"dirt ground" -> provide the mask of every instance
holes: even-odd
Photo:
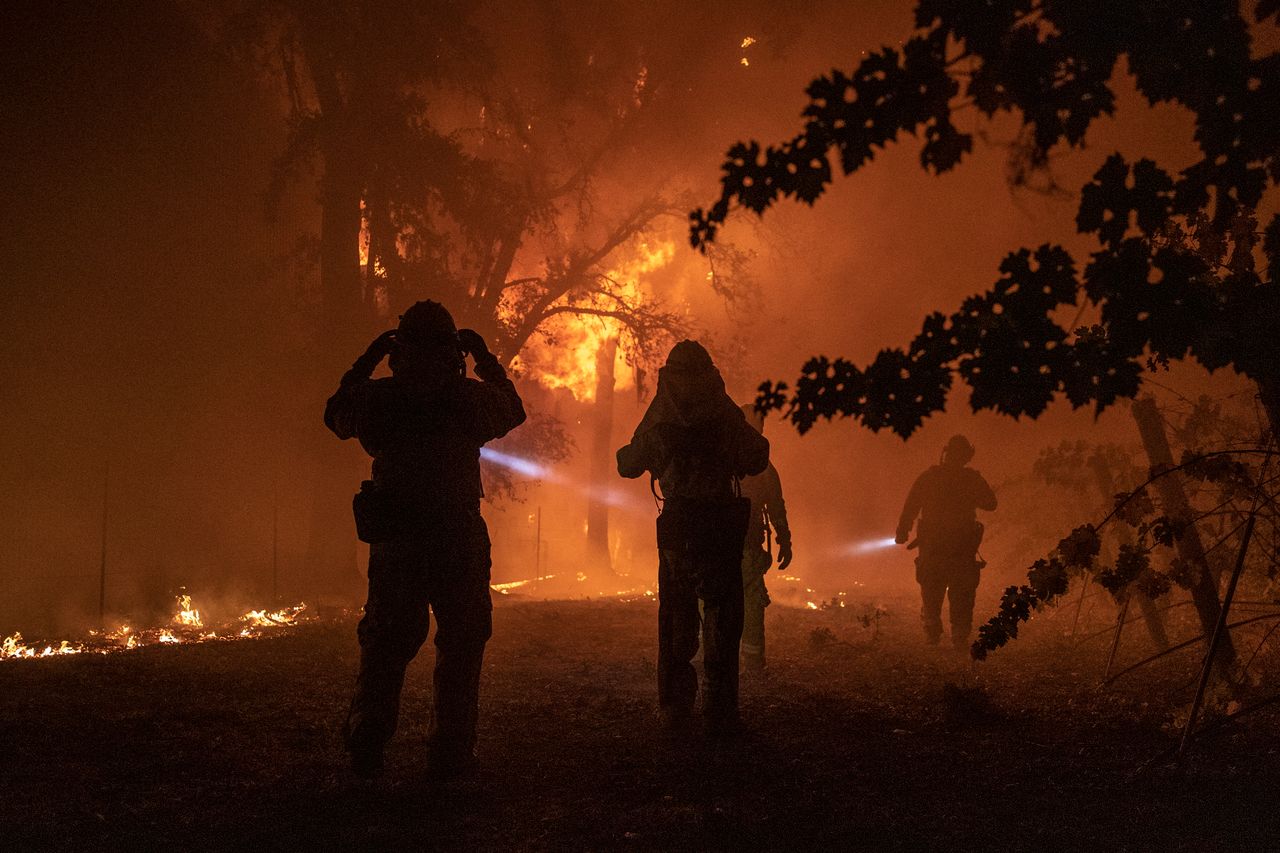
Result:
[[[1032,623],[1025,637],[982,665],[922,645],[911,598],[889,600],[878,633],[857,619],[866,607],[816,611],[774,605],[768,614],[771,660],[768,674],[744,680],[743,707],[750,731],[732,748],[661,741],[654,715],[656,605],[649,601],[501,602],[486,665],[481,714],[481,770],[468,785],[439,790],[421,775],[430,695],[429,648],[410,669],[401,723],[384,779],[364,784],[348,774],[337,736],[356,661],[352,619],[309,625],[273,639],[0,664],[0,848],[7,850],[457,849],[462,850],[1273,850],[1280,848],[1276,714],[1265,710],[1204,739],[1181,769],[1150,760],[1175,743],[1174,721],[1194,673],[1192,660],[1176,657],[1099,691],[1107,641],[1071,642],[1057,622]]]

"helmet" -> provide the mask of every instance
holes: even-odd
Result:
[[[446,344],[456,347],[457,337],[457,329],[451,314],[442,304],[432,300],[423,300],[413,304],[401,315],[396,337],[406,343],[417,346],[428,346]]]
[[[973,457],[976,451],[974,447],[964,435],[958,434],[950,438],[943,451],[943,461],[951,461],[962,466],[967,464]]]
[[[668,356],[666,366],[680,372],[693,372],[710,370],[714,368],[714,363],[708,351],[698,342],[685,339],[675,344]]]

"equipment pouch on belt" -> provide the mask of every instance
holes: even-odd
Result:
[[[396,538],[409,529],[414,516],[412,504],[394,490],[378,486],[374,481],[366,480],[361,482],[361,490],[353,497],[353,511],[358,537],[361,541],[371,544],[386,542]]]
[[[918,540],[921,551],[944,550],[955,553],[976,552],[979,548],[984,537],[985,527],[981,522],[974,520],[964,523],[958,527],[951,525],[941,526],[921,520],[918,532]]]
[[[984,523],[974,520],[972,530],[972,547],[975,552],[979,549],[985,533],[985,528]]]

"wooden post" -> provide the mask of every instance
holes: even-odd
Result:
[[[1256,506],[1251,512],[1244,530],[1236,563],[1227,588],[1217,621],[1210,639],[1203,663],[1197,690],[1178,749],[1179,757],[1183,754],[1189,743],[1200,709],[1214,662],[1215,653],[1223,641],[1229,638],[1226,627],[1229,611],[1245,561],[1256,518]]]
[[[1154,601],[1140,590],[1134,589],[1125,593],[1129,597],[1136,596],[1150,637],[1158,649],[1163,650],[1169,648],[1169,643],[1161,614]],[[1095,483],[1104,500],[1109,505],[1113,501],[1118,491],[1113,473],[1101,454],[1096,454],[1088,461],[1095,477]],[[1120,545],[1132,544],[1133,538],[1132,532],[1125,523],[1113,525]]]
[[[1089,585],[1091,578],[1087,573],[1083,578],[1081,586],[1080,595],[1073,619],[1070,636],[1073,638],[1076,636],[1078,624],[1086,595],[1086,591]]]
[[[1178,554],[1191,567],[1193,578],[1190,591],[1205,637],[1212,637],[1221,612],[1217,578],[1209,564],[1204,547],[1194,520],[1194,513],[1177,472],[1159,477],[1153,484],[1160,494],[1164,512],[1172,521],[1182,524],[1182,534],[1174,541]],[[1153,398],[1147,397],[1133,402],[1132,409],[1150,463],[1152,476],[1173,468],[1174,464],[1164,425]],[[1235,650],[1229,635],[1222,638],[1220,659],[1225,666],[1235,661]]]
[[[271,599],[273,603],[278,603],[279,599],[278,582],[278,558],[279,512],[278,477],[273,479],[273,518],[272,541],[272,580]]]
[[[1126,620],[1130,602],[1130,597],[1126,596],[1120,609],[1118,612],[1115,633],[1104,672],[1104,682],[1108,679],[1118,651],[1124,625]]]
[[[103,493],[100,562],[98,618],[100,628],[105,626],[106,581],[107,563],[107,544],[110,468],[108,459],[104,467],[104,478]]]

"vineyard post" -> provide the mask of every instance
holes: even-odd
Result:
[[[1181,530],[1174,541],[1179,555],[1191,568],[1194,578],[1190,590],[1204,636],[1210,637],[1219,619],[1221,608],[1218,592],[1218,579],[1209,564],[1190,504],[1178,475],[1172,472],[1159,477],[1155,484],[1159,491],[1165,513]],[[1153,475],[1175,468],[1163,421],[1153,398],[1148,396],[1133,402],[1132,412],[1139,429]],[[1235,660],[1235,649],[1228,635],[1222,639],[1222,657],[1226,665]]]
[[[1218,618],[1205,655],[1196,694],[1191,707],[1178,749],[1179,758],[1183,755],[1190,741],[1212,670],[1216,651],[1228,636],[1226,628],[1229,610],[1243,569],[1256,518],[1256,508],[1250,512],[1243,534],[1235,566],[1231,575]]]
[[[1080,595],[1073,620],[1070,636],[1074,639],[1076,635],[1078,624],[1086,595],[1086,591],[1090,583],[1091,577],[1087,572],[1083,577],[1083,581],[1081,585]]]
[[[1115,633],[1104,672],[1104,682],[1108,679],[1116,657],[1121,638],[1123,627],[1125,623],[1129,606],[1131,600],[1131,596],[1125,595],[1123,603],[1118,613],[1117,617]]]
[[[100,629],[105,625],[106,576],[107,568],[107,543],[109,499],[110,469],[109,459],[104,467],[104,474],[102,512],[98,612],[98,620]]]
[[[1137,596],[1140,609],[1149,634],[1158,649],[1168,649],[1169,643],[1161,614],[1154,600],[1141,590],[1134,589],[1128,594]],[[1114,501],[1118,490],[1113,472],[1102,454],[1096,454],[1089,460],[1095,479],[1095,484],[1104,501],[1109,504]],[[1112,525],[1120,545],[1131,545],[1133,540],[1132,532],[1127,525]]]

